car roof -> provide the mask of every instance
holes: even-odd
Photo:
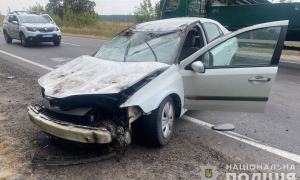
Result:
[[[204,23],[209,22],[217,24],[222,27],[224,27],[222,25],[215,21],[210,19],[205,18],[193,17],[183,17],[179,18],[175,18],[160,20],[147,22],[136,25],[131,29],[134,31],[172,31],[181,29],[186,27],[193,23],[198,22]]]

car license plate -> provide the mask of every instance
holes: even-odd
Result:
[[[53,37],[53,35],[51,34],[47,35],[42,35],[42,37]]]

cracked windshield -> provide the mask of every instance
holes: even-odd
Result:
[[[176,56],[176,52],[178,49],[180,43],[180,39],[179,32],[166,32],[162,33],[158,32],[132,32],[128,33],[123,33],[117,36],[110,41],[102,47],[95,57],[103,59],[115,61],[134,62],[149,62],[153,61],[171,64],[174,56]]]

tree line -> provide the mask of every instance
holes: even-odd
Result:
[[[129,22],[133,22],[138,23],[160,19],[160,13],[161,15],[160,6],[160,0],[154,4],[151,3],[151,0],[145,0],[137,6],[136,6],[132,16],[131,12],[129,15],[98,15],[95,11],[96,3],[91,0],[49,0],[45,8],[37,2],[34,6],[30,6],[27,10],[41,12],[41,10],[45,10],[49,14],[50,14],[55,21],[60,25],[72,26],[77,27],[83,27],[87,25],[95,25],[99,21],[106,21]]]

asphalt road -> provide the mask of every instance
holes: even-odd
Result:
[[[238,138],[233,138],[216,132],[206,128],[201,124],[188,121],[184,117],[177,122],[177,126],[181,132],[191,139],[201,141],[202,144],[229,156],[241,160],[250,164],[294,164],[299,176],[300,176],[300,118],[300,69],[296,68],[287,68],[287,66],[283,66],[279,68],[278,75],[272,89],[265,112],[261,114],[251,113],[210,112],[194,111],[187,112],[186,116],[214,125],[225,123],[233,123],[236,127],[235,132],[242,136]],[[30,64],[10,55],[6,55],[9,53],[14,55],[51,68],[56,68],[77,57],[83,55],[92,55],[107,41],[95,39],[63,36],[62,43],[58,48],[51,43],[42,43],[34,45],[28,48],[23,48],[19,41],[13,40],[13,44],[6,44],[2,33],[0,36],[0,57],[18,64],[41,74],[49,73],[49,70]],[[248,138],[252,143],[242,141]]]

